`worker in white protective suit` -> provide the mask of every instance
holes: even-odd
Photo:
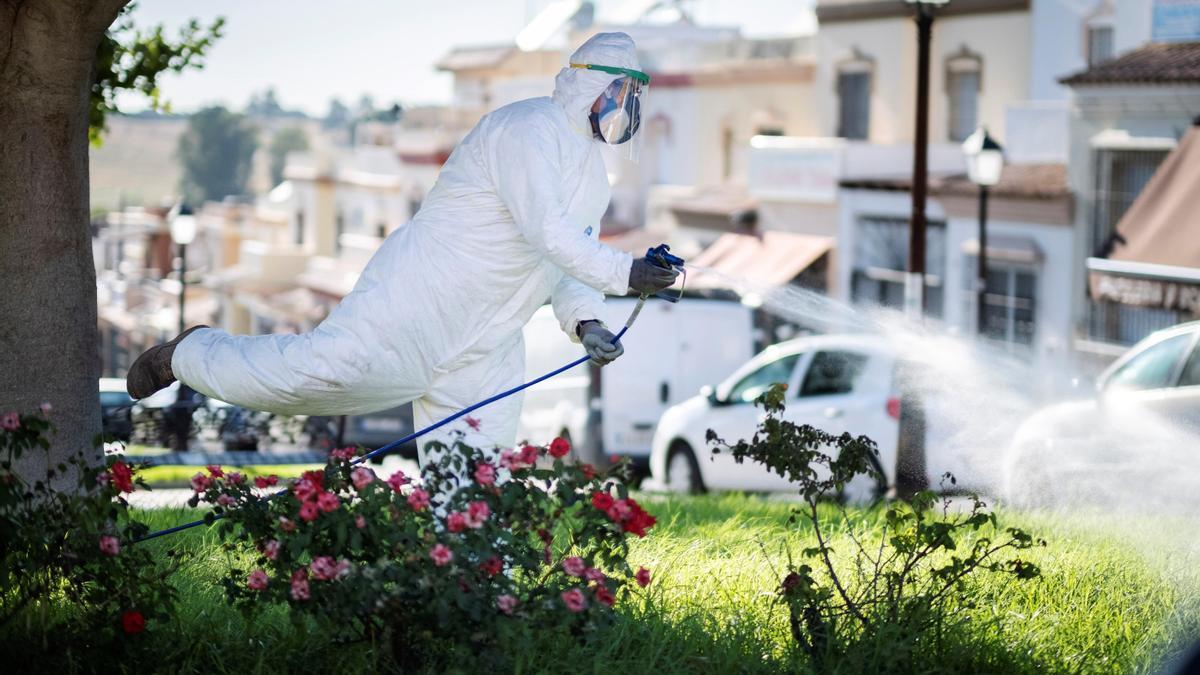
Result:
[[[215,328],[197,327],[142,354],[129,370],[128,391],[137,400],[178,380],[206,396],[250,408],[283,414],[332,415],[369,413],[412,402],[416,428],[421,429],[482,399],[521,384],[524,373],[523,326],[548,298],[565,333],[583,346],[595,362],[606,365],[624,351],[600,320],[604,294],[651,293],[671,286],[677,273],[599,243],[598,234],[611,194],[600,147],[607,143],[622,151],[637,137],[641,101],[650,78],[640,72],[633,40],[623,33],[600,33],[583,44],[556,77],[553,95],[509,104],[485,116],[451,154],[418,214],[388,237],[366,267],[354,289],[313,332],[297,335],[234,336]],[[446,442],[463,432],[466,441],[482,448],[514,444],[522,399],[516,395],[491,404],[421,440]]]

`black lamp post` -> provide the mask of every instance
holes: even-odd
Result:
[[[910,318],[919,319],[923,316],[926,303],[925,282],[927,167],[930,47],[935,8],[948,4],[949,0],[904,0],[914,6],[918,43],[917,75],[912,192],[908,270],[905,286],[905,311]]]
[[[979,200],[977,273],[976,287],[977,295],[977,333],[981,336],[986,335],[987,329],[986,304],[987,272],[987,212],[989,188],[999,183],[1004,165],[1003,150],[997,141],[988,134],[986,128],[981,127],[964,141],[962,147],[967,160],[968,176],[971,181],[980,187]]]
[[[186,258],[187,246],[194,241],[197,229],[197,223],[192,209],[185,203],[180,203],[169,214],[172,241],[178,245],[180,261],[179,278],[180,287],[178,313],[178,332],[182,333],[186,329],[185,310],[186,283]],[[178,391],[177,399],[174,407],[176,447],[179,451],[187,450],[190,431],[192,408],[191,403],[192,391],[181,382]]]

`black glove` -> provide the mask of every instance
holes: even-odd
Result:
[[[649,294],[658,292],[671,286],[674,282],[679,273],[674,267],[664,268],[644,258],[634,259],[629,278],[629,286],[631,290],[640,294]]]
[[[623,354],[624,350],[620,343],[613,344],[615,335],[604,326],[599,320],[588,320],[579,323],[577,331],[586,352],[593,362],[601,366],[607,365]]]

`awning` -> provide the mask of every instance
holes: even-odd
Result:
[[[1092,297],[1129,304],[1179,309],[1181,294],[1176,289],[1150,287],[1163,285],[1196,284],[1194,275],[1184,273],[1168,280],[1138,273],[1148,265],[1157,270],[1175,268],[1200,269],[1200,170],[1200,129],[1193,126],[1159,167],[1116,226],[1118,237],[1109,256],[1100,264],[1088,264],[1091,271],[1089,285]],[[1138,278],[1136,283],[1114,282],[1104,277]]]
[[[720,231],[745,231],[754,225],[757,217],[757,202],[741,189],[733,189],[722,187],[698,188],[691,195],[671,201],[669,207],[681,226]]]
[[[774,231],[768,231],[759,235],[725,234],[688,263],[698,270],[688,280],[689,288],[734,288],[742,286],[764,290],[786,285],[834,247],[834,238]]]
[[[988,236],[986,251],[988,260],[992,260],[1030,265],[1035,265],[1041,262],[1043,258],[1043,253],[1034,240],[1026,237],[1008,236]],[[962,251],[965,255],[975,257],[979,252],[979,244],[978,239],[970,239],[963,243]]]

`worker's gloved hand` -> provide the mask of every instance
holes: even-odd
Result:
[[[589,320],[581,322],[577,330],[582,344],[591,360],[601,366],[607,365],[623,354],[624,350],[620,343],[613,344],[614,334],[605,327],[600,321]]]
[[[629,285],[631,290],[639,294],[652,294],[667,288],[673,284],[679,273],[674,267],[664,268],[644,258],[634,259],[630,270]]]

